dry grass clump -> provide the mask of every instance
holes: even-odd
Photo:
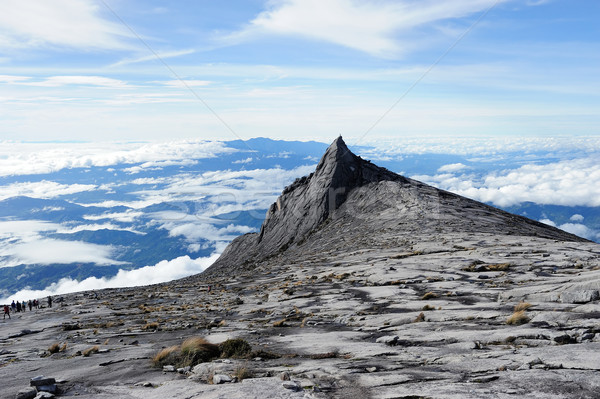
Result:
[[[437,309],[433,306],[426,304],[428,305],[423,306],[422,310],[424,311],[428,311],[435,310]]]
[[[52,354],[57,353],[60,351],[60,344],[58,343],[54,343],[48,348],[48,352]]]
[[[426,292],[421,298],[421,300],[426,300],[436,298],[439,296],[433,292]]]
[[[165,365],[172,364],[176,363],[180,357],[179,348],[178,344],[174,346],[168,347],[163,349],[155,355],[152,361],[155,366],[161,367]]]
[[[248,369],[247,365],[243,364],[245,365],[240,365],[235,368],[234,373],[234,377],[236,377],[238,381],[242,382],[241,381],[247,378],[251,378],[253,377],[252,372]]]
[[[185,340],[181,345],[180,351],[182,356],[180,364],[180,367],[192,366],[202,362],[206,362],[219,357],[220,355],[220,350],[218,345],[210,343],[205,339],[201,337],[192,337]]]
[[[425,320],[425,316],[423,312],[422,312],[415,318],[414,322],[416,323],[417,322],[424,322]]]
[[[148,322],[141,328],[144,330],[158,330],[159,326],[158,322]]]
[[[523,311],[529,309],[532,305],[531,303],[525,302],[522,301],[517,304],[514,309],[515,312]]]
[[[91,347],[83,351],[82,354],[84,357],[88,357],[92,354],[97,353],[99,350],[99,346],[96,345],[96,346]]]
[[[515,311],[506,321],[507,324],[512,325],[519,325],[527,323],[530,319],[529,318],[526,314],[526,310],[521,310],[519,311]]]
[[[273,323],[273,327],[284,327],[285,325],[286,319],[282,319],[282,320],[277,321]]]

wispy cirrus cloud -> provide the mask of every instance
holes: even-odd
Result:
[[[185,49],[187,50],[165,51],[160,51],[155,54],[150,54],[134,58],[127,58],[119,61],[109,66],[110,67],[116,67],[149,61],[156,61],[158,57],[161,59],[165,59],[183,56],[195,53],[197,51],[193,49]]]
[[[397,1],[341,0],[320,1],[316,0],[282,0],[269,2],[269,8],[261,13],[243,30],[231,36],[231,39],[245,40],[262,35],[289,35],[327,42],[346,47],[380,57],[395,57],[412,46],[408,41],[401,39],[414,30],[423,26],[445,20],[463,17],[489,8],[503,1],[479,0],[456,0],[443,2],[430,0],[416,2],[404,0]]]
[[[124,50],[133,48],[126,41],[133,35],[123,27],[101,16],[99,3],[90,0],[55,0],[51,2],[40,0],[3,0],[0,15],[0,48],[11,49],[41,48],[49,46],[87,50]]]

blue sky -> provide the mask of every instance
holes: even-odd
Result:
[[[49,141],[124,141],[184,139],[246,139],[259,136],[288,139],[330,141],[340,133],[352,143],[430,136],[591,136],[600,134],[600,1],[586,0],[380,0],[196,1],[81,0],[0,0],[0,140]]]

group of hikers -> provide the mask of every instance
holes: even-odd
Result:
[[[3,305],[4,314],[3,321],[8,316],[9,320],[11,318],[10,314],[16,312],[25,312],[29,308],[30,313],[34,308],[39,310],[40,306],[40,302],[37,299],[19,302],[12,301],[11,305]],[[52,297],[49,296],[47,299],[48,307],[52,308]]]

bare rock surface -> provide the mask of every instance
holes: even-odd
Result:
[[[314,174],[291,185],[271,209],[260,234],[239,237],[207,273],[165,284],[64,295],[55,307],[14,314],[12,319],[3,321],[0,330],[0,377],[3,382],[2,397],[12,398],[29,386],[31,378],[41,375],[55,379],[61,396],[87,398],[473,398],[597,398],[600,391],[600,301],[597,294],[600,282],[600,246],[581,238],[382,170],[350,153],[340,138],[331,146]],[[252,353],[200,361],[187,369],[173,363],[174,372],[165,372],[151,360],[159,351],[199,335],[216,344],[231,338],[242,338],[252,346]],[[215,375],[232,381],[214,385]]]

